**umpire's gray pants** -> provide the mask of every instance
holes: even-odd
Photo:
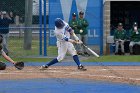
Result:
[[[5,53],[6,53],[10,52],[8,50],[8,45],[9,33],[5,34],[1,34],[3,37],[3,44],[2,42],[3,46],[3,49]]]

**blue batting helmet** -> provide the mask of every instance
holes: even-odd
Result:
[[[64,27],[64,23],[62,19],[60,18],[56,18],[55,21],[55,26],[60,29]]]

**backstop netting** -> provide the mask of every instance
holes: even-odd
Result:
[[[45,28],[47,31],[48,32],[44,33],[44,26],[43,28],[44,20],[44,13],[43,13],[40,15],[39,14],[40,7],[39,4],[39,0],[0,0],[0,8],[1,14],[0,12],[1,17],[0,26],[0,33],[3,34],[3,33],[5,30],[9,30],[9,33],[4,33],[5,34],[9,35],[7,42],[8,50],[8,55],[12,56],[13,57],[24,57],[35,56],[44,55],[44,34],[48,35],[47,36],[46,39],[48,44],[48,41],[49,29]],[[46,51],[49,57],[50,56],[56,54],[56,48],[47,44],[46,43],[47,47],[47,51]],[[9,15],[10,18],[13,13],[13,16],[14,22],[8,22],[9,26],[7,25],[3,19],[4,14],[6,11],[6,16],[7,20]],[[47,13],[46,18],[46,26],[48,23],[48,18],[47,20],[48,14],[49,13]],[[43,12],[43,8],[44,4],[43,0],[42,1],[42,12]],[[46,7],[48,10],[48,0],[46,3]],[[40,22],[40,17],[41,15],[42,23],[43,24],[38,23]],[[28,7],[29,2],[31,4],[32,2],[32,7],[31,5]],[[40,41],[42,45],[40,48]],[[31,19],[28,17],[32,16],[32,18]],[[39,26],[42,25],[42,28]],[[40,30],[42,30],[41,34],[40,31]],[[31,12],[33,13],[28,13]],[[39,36],[41,35],[42,37]],[[42,41],[39,40],[41,39]],[[30,22],[31,21],[33,22]]]
[[[89,22],[88,33],[88,39],[87,43],[92,49],[97,50],[97,53],[101,53],[102,43],[102,31],[103,33],[102,24],[102,4],[103,4],[102,0],[45,0],[47,1],[41,0],[0,0],[0,8],[1,14],[2,16],[4,12],[6,12],[6,15],[10,17],[12,15],[13,15],[14,21],[8,26],[2,26],[3,22],[1,20],[0,24],[0,32],[6,29],[10,30],[9,31],[9,37],[7,41],[8,51],[9,49],[8,55],[12,56],[13,57],[20,57],[41,56],[39,55],[46,56],[56,56],[57,54],[56,39],[54,35],[54,19],[58,17],[62,18],[63,19],[67,22],[69,22],[72,18],[72,13],[74,12],[78,15],[79,11],[83,11],[85,15],[84,16],[87,20]],[[3,18],[3,15],[2,17],[1,15],[1,19]]]

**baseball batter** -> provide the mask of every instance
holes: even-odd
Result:
[[[77,55],[77,53],[72,43],[82,44],[80,43],[82,43],[79,39],[75,34],[73,30],[68,24],[69,23],[67,23],[61,19],[60,18],[56,18],[55,21],[55,30],[54,32],[57,39],[58,54],[57,58],[54,59],[47,64],[40,67],[42,68],[39,69],[43,70],[54,64],[59,62],[63,60],[67,52],[73,56],[73,60],[75,61],[77,65],[79,70],[85,71],[86,69],[85,70],[84,66],[82,66]],[[74,40],[70,39],[70,35],[74,35],[72,36],[76,39]]]

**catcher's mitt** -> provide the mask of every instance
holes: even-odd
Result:
[[[24,67],[24,62],[18,62],[14,64],[15,68],[19,69],[17,70],[22,70]]]
[[[2,62],[0,62],[0,70],[5,70],[6,68],[6,64]]]

